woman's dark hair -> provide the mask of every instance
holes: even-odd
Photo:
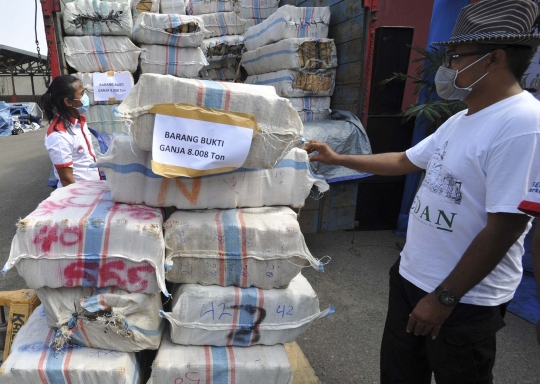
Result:
[[[72,134],[70,119],[72,109],[63,103],[66,97],[70,100],[74,100],[76,90],[75,83],[82,81],[71,75],[63,75],[55,78],[44,95],[42,96],[41,100],[43,107],[43,111],[46,117],[51,123],[57,113],[63,121],[67,130]],[[57,130],[55,126],[53,130]]]

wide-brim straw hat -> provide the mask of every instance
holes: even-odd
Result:
[[[537,30],[538,6],[530,0],[485,0],[480,2],[466,6],[461,10],[450,40],[446,42],[434,42],[433,45],[468,44],[472,43],[518,45],[523,45],[535,47],[540,45],[540,35]]]

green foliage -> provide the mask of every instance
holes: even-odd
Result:
[[[437,47],[430,46],[428,50],[414,45],[410,48],[421,55],[412,61],[423,63],[418,67],[414,76],[401,73],[393,73],[392,77],[384,80],[379,83],[382,87],[392,81],[404,81],[411,80],[415,87],[413,94],[417,96],[424,92],[427,101],[420,105],[417,98],[417,104],[406,109],[402,114],[404,123],[414,118],[423,117],[427,120],[429,126],[428,130],[432,133],[450,117],[456,113],[467,108],[463,102],[456,100],[450,101],[446,100],[442,100],[437,97],[436,88],[434,81],[430,81],[444,61],[444,51]]]

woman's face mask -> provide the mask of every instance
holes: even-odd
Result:
[[[82,105],[81,107],[76,107],[77,111],[80,113],[85,113],[89,108],[89,98],[87,94],[86,94],[80,99],[72,99],[75,100],[81,101]]]
[[[479,62],[490,54],[490,52],[460,71],[451,69],[443,66],[439,67],[435,77],[435,83],[438,95],[443,99],[448,100],[459,100],[464,101],[468,96],[472,90],[472,87],[486,76],[490,72],[487,72],[470,86],[463,88],[456,86],[455,82],[459,73],[464,71],[475,64]]]

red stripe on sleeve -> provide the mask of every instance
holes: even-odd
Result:
[[[70,161],[70,162],[62,164],[54,164],[54,166],[56,169],[60,169],[69,167],[73,165],[73,161]]]

